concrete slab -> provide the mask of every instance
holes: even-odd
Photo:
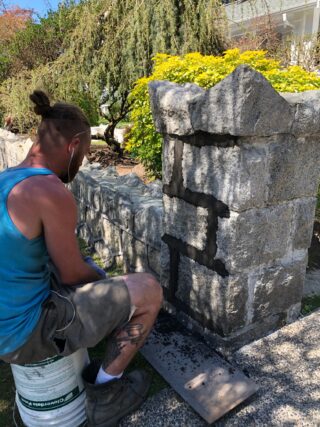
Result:
[[[210,424],[241,403],[258,390],[256,384],[210,349],[201,339],[196,337],[180,325],[169,315],[163,314],[159,318],[153,332],[142,350],[143,355],[166,380],[192,407],[198,413]]]

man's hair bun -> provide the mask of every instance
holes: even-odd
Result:
[[[39,90],[35,90],[30,96],[30,100],[35,104],[34,111],[36,114],[42,116],[42,118],[45,118],[50,116],[50,112],[52,111],[52,107],[50,106],[50,102],[48,97],[44,92]]]

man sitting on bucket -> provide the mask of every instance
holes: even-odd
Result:
[[[127,375],[122,373],[145,340],[153,325],[162,303],[161,287],[152,275],[145,273],[131,274],[119,277],[105,278],[105,273],[89,259],[84,260],[80,252],[75,234],[77,215],[76,203],[71,193],[63,184],[73,180],[90,148],[91,137],[89,123],[82,111],[74,105],[59,103],[51,106],[46,94],[36,90],[30,97],[35,105],[35,111],[42,119],[38,129],[37,139],[23,162],[0,173],[0,359],[13,364],[21,364],[37,362],[56,355],[67,356],[81,348],[92,347],[106,337],[106,352],[103,360],[93,362],[82,372],[87,394],[86,408],[89,425],[103,427],[116,425],[120,418],[137,408],[146,396],[151,381],[143,370],[137,370]],[[51,274],[50,263],[55,267],[56,275]]]

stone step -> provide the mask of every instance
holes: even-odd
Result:
[[[160,314],[156,324],[141,352],[148,361],[184,400],[189,403],[194,410],[210,424],[244,401],[258,390],[257,385],[243,374],[240,370],[236,369],[207,346],[201,338],[196,336],[181,325],[169,314]]]

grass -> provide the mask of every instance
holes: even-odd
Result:
[[[105,141],[101,140],[99,140],[93,139],[95,140],[91,140],[91,145],[97,146],[97,145],[101,146],[105,146],[107,145]]]
[[[10,427],[13,425],[12,416],[12,411],[14,400],[14,388],[10,366],[10,365],[3,363],[5,362],[0,362],[0,423],[1,427]]]
[[[309,314],[320,307],[320,296],[314,295],[316,296],[310,296],[303,298],[302,302],[302,306],[301,311],[302,315],[307,315]]]
[[[13,379],[10,367],[10,365],[0,361],[0,427],[13,427],[12,411],[15,393]],[[149,392],[149,396],[152,396],[168,386],[164,379],[159,375],[140,353],[138,353],[131,362],[127,369],[128,372],[138,368],[143,368],[152,376],[152,383]],[[100,258],[92,252],[86,243],[83,239],[78,239],[81,252],[85,256],[91,256],[96,263],[102,268],[104,267]],[[88,350],[90,358],[103,358],[104,354],[104,343],[100,342],[96,347]],[[106,270],[110,277],[123,274],[123,267],[120,265],[116,265],[111,268]]]

